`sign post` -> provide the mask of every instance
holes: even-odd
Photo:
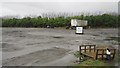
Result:
[[[83,34],[84,33],[83,29],[84,28],[80,26],[76,26],[76,34]]]

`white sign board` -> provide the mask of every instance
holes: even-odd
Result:
[[[83,33],[83,27],[76,27],[76,33],[79,34]]]

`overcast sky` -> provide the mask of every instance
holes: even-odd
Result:
[[[115,1],[115,0],[114,1],[114,2],[111,0],[107,1],[109,0],[104,1],[100,0],[102,1],[97,0],[99,1],[91,0],[91,2],[86,0],[77,2],[79,0],[77,0],[73,2],[72,2],[73,0],[68,1],[66,0],[62,1],[64,0],[55,0],[57,1],[50,0],[52,1],[48,0],[50,1],[48,3],[47,0],[45,0],[42,2],[43,1],[39,1],[39,2],[36,0],[34,2],[30,1],[32,2],[28,2],[27,0],[22,1],[20,0],[20,2],[17,1],[17,2],[14,0],[9,1],[11,0],[9,0],[5,1],[5,0],[0,4],[2,4],[2,8],[0,5],[0,11],[3,11],[1,12],[0,12],[0,16],[17,15],[21,16],[30,15],[41,15],[41,13],[56,12],[54,13],[59,12],[68,12],[66,13],[73,12],[73,13],[80,12],[100,12],[98,11],[103,12],[118,12],[118,2],[117,2],[118,0]],[[45,3],[44,1],[46,1]]]
[[[116,2],[120,1],[120,0],[0,0],[0,2]]]

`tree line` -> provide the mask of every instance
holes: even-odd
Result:
[[[2,18],[2,27],[39,27],[44,28],[48,26],[60,27],[64,27],[69,23],[71,22],[71,19],[86,20],[88,21],[88,26],[93,27],[118,27],[118,23],[119,25],[118,20],[119,18],[120,20],[120,16],[107,14],[104,14],[100,15],[95,15],[85,16],[83,15],[79,16],[65,17],[61,16],[61,17],[50,18],[46,17],[43,18],[40,16],[32,18],[30,17],[26,17],[19,19],[18,18],[6,19]]]

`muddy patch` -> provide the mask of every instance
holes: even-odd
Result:
[[[108,41],[110,41],[112,44],[117,45],[120,43],[120,41],[119,43],[120,37],[107,37],[107,38],[103,40]]]
[[[48,63],[48,62],[56,60],[65,56],[68,51],[69,51],[71,50],[67,50],[62,48],[58,48],[54,47],[54,48],[44,50],[35,52],[28,54],[18,57],[14,57],[9,59],[3,60],[3,64],[2,62],[3,66],[23,66],[30,65],[28,66],[35,65],[39,65],[44,63]]]
[[[120,38],[120,37],[110,37],[111,39],[119,42]]]
[[[17,51],[22,49],[24,48],[17,47],[13,44],[6,43],[2,43],[2,51],[5,52],[10,52]]]
[[[3,33],[1,34],[5,35],[17,37],[25,37],[25,32],[18,30],[16,31],[3,31]]]
[[[52,36],[53,38],[60,39],[65,38],[62,36]]]
[[[101,36],[97,34],[96,34],[92,34],[92,36]]]
[[[114,40],[110,38],[107,38],[103,40],[108,41]]]
[[[25,45],[29,46],[32,46],[42,44],[40,43],[29,43]]]
[[[103,40],[110,41],[110,40],[119,41],[120,39],[120,37],[108,37],[105,39]]]

